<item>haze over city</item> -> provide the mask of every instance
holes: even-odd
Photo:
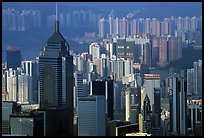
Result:
[[[7,136],[202,136],[202,2],[197,2],[2,2],[2,135]]]

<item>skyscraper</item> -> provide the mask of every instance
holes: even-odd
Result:
[[[108,121],[113,120],[113,110],[114,106],[113,105],[114,101],[113,103],[114,97],[113,98],[114,94],[114,86],[113,88],[114,83],[113,80],[109,79],[105,79],[107,80],[102,80],[92,81],[90,85],[90,94],[93,95],[104,95],[105,97],[105,114],[106,112],[108,119],[107,117]]]
[[[184,31],[187,32],[190,30],[190,19],[187,15],[184,19]]]
[[[194,70],[192,67],[191,69],[187,69],[187,95],[194,95],[194,83],[195,79],[194,78]]]
[[[16,70],[18,68],[16,67],[21,67],[21,52],[19,48],[15,47],[8,47],[6,53],[7,65],[7,69],[11,68]]]
[[[170,126],[171,134],[174,135],[186,135],[187,133],[186,117],[187,113],[187,109],[186,94],[186,83],[184,80],[184,71],[180,71],[180,75],[179,75],[175,73],[170,75],[169,80],[168,87],[170,99]]]
[[[120,37],[122,38],[127,36],[127,23],[128,23],[126,18],[124,16],[123,18],[119,20],[119,26],[120,30],[119,34],[120,32]]]
[[[152,48],[151,53],[152,51],[151,56],[151,61],[152,59],[151,64],[152,66],[156,66],[159,60],[159,38],[158,37],[153,39],[152,40],[152,46],[151,50]]]
[[[105,19],[103,18],[99,20],[99,38],[104,38],[105,36],[105,30],[104,25]]]
[[[100,54],[100,48],[97,42],[93,43],[92,42],[89,46],[89,53],[91,57],[91,61],[94,61],[95,58],[99,58]]]
[[[133,56],[135,43],[134,39],[130,39],[124,38],[126,39],[117,39],[117,42],[116,55],[117,58],[132,59],[133,60],[134,58],[134,54]]]
[[[199,95],[197,96],[202,96],[202,84],[201,86],[202,82],[202,60],[198,60],[198,62],[194,62],[194,66],[193,64],[194,68],[194,77],[193,75],[194,79],[194,94]]]
[[[172,36],[168,38],[168,60],[169,62],[177,60],[181,58],[182,56],[182,42],[181,37],[176,37]]]
[[[154,95],[155,97],[154,93],[154,89],[156,88],[160,88],[160,75],[156,74],[144,74],[144,81],[145,93],[147,94],[150,101],[151,109],[153,109],[153,105],[155,104],[154,98],[155,100]]]
[[[22,65],[23,71],[26,75],[28,75],[32,77],[32,97],[31,102],[38,103],[38,61],[36,60],[32,61],[22,61]]]
[[[39,90],[40,108],[45,110],[47,109],[54,108],[59,109],[57,108],[62,108],[63,112],[62,111],[61,118],[63,120],[57,120],[63,122],[61,127],[62,131],[60,135],[72,135],[73,131],[73,57],[70,55],[69,50],[69,46],[68,44],[59,31],[59,23],[56,19],[55,24],[55,30],[51,37],[49,38],[43,47],[43,51],[42,49],[41,54],[39,57]],[[55,111],[58,112],[58,110]]]
[[[91,96],[83,97],[79,97],[78,102],[78,136],[105,136],[106,132],[105,108],[104,97],[103,95],[93,95]]]
[[[160,67],[162,67],[166,66],[168,62],[167,61],[167,57],[168,53],[167,49],[168,51],[167,46],[167,38],[165,37],[160,37],[159,40],[159,63]]]

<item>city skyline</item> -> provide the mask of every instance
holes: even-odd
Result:
[[[156,7],[165,8],[165,3],[146,3],[146,7],[142,7],[143,3],[138,3],[141,7],[143,11],[125,9],[119,12],[115,9],[107,10],[110,7],[101,2],[95,4],[95,9],[99,5],[103,8],[97,11],[91,10],[85,10],[87,5],[81,2],[74,10],[63,13],[62,7],[59,7],[59,3],[48,3],[51,5],[53,13],[48,10],[46,15],[39,9],[13,9],[17,4],[13,3],[10,8],[3,9],[2,32],[3,36],[2,49],[5,50],[6,59],[2,61],[2,135],[50,136],[54,135],[59,136],[202,136],[202,12],[200,16],[192,15],[180,16],[148,17],[144,16],[138,17],[149,7]],[[24,58],[25,47],[28,55],[34,54],[34,57]],[[42,8],[45,3],[34,4],[33,7],[40,4]],[[119,8],[121,3],[115,3],[115,7]],[[136,3],[128,3],[130,8]],[[188,4],[183,4],[183,6],[189,9]],[[124,10],[126,15],[120,15]],[[82,3],[84,9],[80,9]],[[168,2],[169,6],[174,3]],[[69,5],[74,6],[74,2]]]

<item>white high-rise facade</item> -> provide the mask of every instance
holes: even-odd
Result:
[[[100,45],[99,47],[98,43],[94,42],[95,43],[91,43],[89,46],[89,53],[92,57],[92,61],[94,61],[95,58],[99,58],[100,56]]]

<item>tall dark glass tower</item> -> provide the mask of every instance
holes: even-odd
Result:
[[[59,23],[56,19],[55,24],[55,30],[51,37],[49,38],[43,47],[43,49],[39,57],[39,97],[40,109],[45,110],[49,110],[56,109],[56,112],[60,112],[62,113],[57,113],[59,116],[59,127],[61,127],[61,130],[59,130],[59,135],[72,135],[73,133],[73,58],[69,53],[69,46],[68,44],[59,31]],[[56,128],[58,126],[52,125]]]
[[[7,67],[7,69],[11,68],[16,70],[18,68],[16,67],[21,67],[21,52],[19,48],[15,47],[8,47],[6,53]]]

